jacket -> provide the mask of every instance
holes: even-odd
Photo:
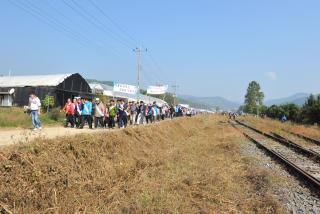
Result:
[[[94,116],[97,117],[104,117],[105,113],[105,107],[103,103],[101,102],[97,105],[96,103],[95,107]]]
[[[91,115],[92,113],[92,103],[90,101],[86,101],[83,106],[82,115]]]
[[[70,115],[74,115],[75,111],[75,106],[72,102],[68,103],[70,102],[66,103],[65,107],[64,108],[64,109],[66,113],[66,114]]]

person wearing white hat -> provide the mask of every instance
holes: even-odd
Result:
[[[101,102],[99,98],[96,98],[95,101],[94,118],[94,127],[97,128],[98,128],[98,124],[99,125],[102,127],[104,127],[104,121],[105,111],[105,107],[103,103]]]
[[[129,107],[130,123],[131,125],[135,125],[136,121],[137,113],[138,109],[134,101],[129,101]]]

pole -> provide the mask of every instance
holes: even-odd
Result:
[[[177,93],[177,89],[179,86],[175,83],[176,84],[172,85],[172,87],[174,90],[174,95],[173,93],[174,98],[173,101],[173,105],[176,106],[176,101]]]
[[[140,82],[141,66],[141,48],[136,47],[133,51],[137,54],[137,91],[138,89],[137,96],[137,101],[139,101],[140,91]],[[147,52],[147,49],[146,50]]]
[[[133,50],[137,55],[137,102],[139,101],[140,87],[140,78],[141,62],[141,49],[137,47]]]

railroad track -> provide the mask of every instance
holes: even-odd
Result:
[[[300,150],[300,147],[296,148],[296,147],[284,142],[287,139],[281,139],[278,135],[278,137],[265,133],[257,129],[246,124],[236,120],[237,121],[231,122],[233,126],[242,132],[248,139],[256,144],[260,148],[279,161],[287,166],[287,168],[300,178],[304,182],[306,182],[312,186],[312,190],[318,193],[320,192],[320,163],[312,156],[313,152],[310,154]]]
[[[292,134],[291,132],[284,132],[280,134],[272,132],[270,133],[279,138],[282,138],[290,142],[296,143],[297,144],[307,149],[315,152],[320,154],[320,145],[314,143],[310,141],[305,139],[305,138],[298,137],[296,134]]]
[[[237,120],[235,120],[237,123],[249,129],[262,135],[279,143],[287,147],[296,151],[296,152],[306,156],[306,157],[311,158],[316,161],[320,162],[320,153],[309,148],[307,148],[296,143],[291,140],[284,137],[275,133],[270,134],[262,131],[247,124]]]
[[[310,137],[297,133],[282,129],[284,130],[282,131],[284,131],[291,134],[292,135],[296,136],[301,139],[305,139],[303,140],[310,142],[319,146],[320,146],[320,140]]]

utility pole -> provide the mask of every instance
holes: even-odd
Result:
[[[173,104],[175,108],[176,105],[176,100],[177,94],[177,90],[179,87],[180,86],[175,83],[176,84],[172,85],[172,87],[174,91],[173,97],[174,97],[173,101],[174,103]]]
[[[140,80],[141,64],[141,48],[136,47],[133,51],[137,54],[137,91],[138,89],[137,96],[137,101],[139,101],[140,89]],[[144,50],[147,51],[147,50],[148,49]]]

